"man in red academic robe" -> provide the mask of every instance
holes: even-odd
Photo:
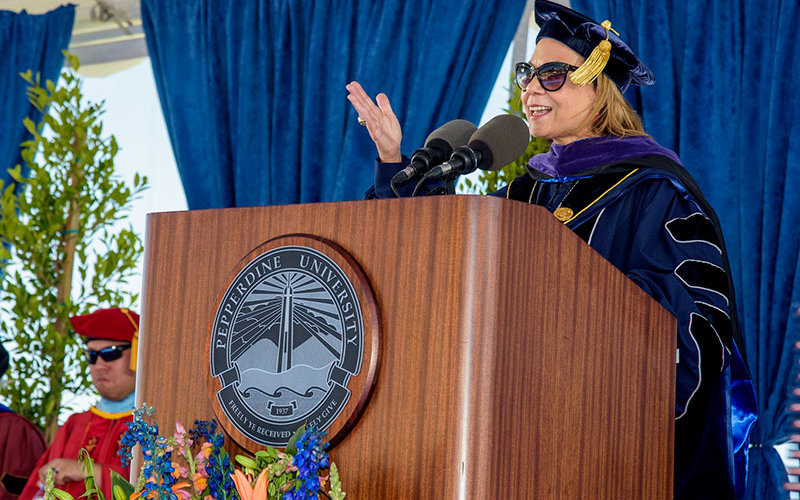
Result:
[[[38,459],[44,452],[46,448],[46,443],[39,429],[25,418],[15,413],[11,409],[0,403],[0,500],[16,500],[22,490]],[[0,342],[0,380],[4,376],[9,364],[9,354]]]
[[[127,479],[130,468],[122,466],[118,452],[120,439],[127,429],[125,424],[131,421],[135,400],[135,356],[138,333],[139,315],[127,309],[111,308],[98,310],[90,314],[70,318],[75,332],[86,338],[86,353],[93,384],[102,398],[100,402],[88,411],[72,415],[58,431],[52,444],[38,462],[21,495],[19,500],[32,500],[41,490],[49,470],[53,471],[54,485],[77,498],[85,493],[83,468],[78,459],[80,449],[86,449],[94,461],[94,475],[97,485],[103,492],[106,498],[112,498],[111,491],[110,471],[114,470]]]

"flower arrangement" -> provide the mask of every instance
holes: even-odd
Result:
[[[313,426],[306,428],[302,426],[290,440],[284,452],[269,447],[252,457],[237,455],[232,462],[224,447],[224,437],[213,421],[195,421],[195,427],[188,432],[180,422],[176,422],[176,432],[171,436],[161,436],[153,417],[155,410],[145,405],[134,411],[133,419],[122,439],[119,453],[125,465],[130,464],[133,447],[140,444],[143,458],[141,473],[135,486],[117,473],[111,473],[113,500],[167,499],[172,500],[294,500],[324,498],[341,500],[345,498],[336,466],[325,451],[327,444],[322,441],[324,434]],[[86,474],[87,499],[105,500],[101,491],[94,487],[91,458],[84,452],[81,457]],[[72,496],[53,487],[51,480],[44,491],[46,500],[74,500]],[[328,476],[319,475],[324,470],[330,471]],[[324,489],[329,479],[331,487]]]

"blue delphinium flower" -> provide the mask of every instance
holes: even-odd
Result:
[[[145,405],[133,411],[133,421],[126,424],[127,430],[121,440],[121,447],[119,453],[123,465],[129,465],[132,457],[131,449],[137,444],[141,445],[144,462],[142,472],[142,477],[145,482],[142,498],[178,499],[171,489],[177,480],[172,474],[174,470],[171,459],[171,452],[166,450],[167,442],[165,438],[159,435],[158,427],[156,423],[149,424],[144,418],[152,416],[156,411],[152,408]]]
[[[158,438],[158,427],[155,423],[149,424],[145,419],[146,416],[152,416],[155,412],[154,408],[149,407],[145,404],[140,408],[135,409],[133,413],[133,421],[125,424],[128,428],[121,440],[121,446],[118,453],[124,466],[129,465],[132,457],[131,450],[137,444],[141,444],[143,456],[152,456],[156,454],[156,450]]]
[[[217,424],[215,420],[207,421],[203,421],[194,419],[195,428],[188,431],[193,442],[199,442],[203,440],[210,442],[212,441],[212,437],[216,431]]]
[[[216,500],[224,500],[231,498],[228,492],[234,491],[234,486],[231,476],[234,470],[231,465],[229,457],[224,448],[224,436],[219,433],[215,433],[211,437],[212,448],[206,464],[206,471],[208,474],[208,486],[210,496]]]
[[[322,441],[325,434],[312,425],[303,434],[297,442],[297,453],[293,458],[293,465],[297,467],[298,481],[293,489],[286,492],[283,496],[283,500],[302,500],[316,497],[321,487],[318,476],[319,470],[328,468],[330,464],[329,456],[325,451],[329,444]]]

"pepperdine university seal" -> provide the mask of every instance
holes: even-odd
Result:
[[[294,235],[271,240],[251,253],[229,283],[219,302],[212,325],[209,345],[211,385],[215,410],[224,427],[247,448],[248,440],[258,444],[283,447],[301,424],[314,424],[322,430],[328,430],[341,415],[343,423],[334,427],[341,435],[331,435],[332,446],[349,431],[362,411],[371,390],[377,365],[377,316],[371,290],[354,260],[336,245],[313,237]],[[355,403],[348,405],[353,397],[353,389],[357,390]],[[365,379],[352,384],[351,379]]]

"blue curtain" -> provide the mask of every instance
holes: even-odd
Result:
[[[454,117],[478,121],[522,12],[526,0],[251,0],[142,0],[142,18],[164,115],[190,209],[359,199],[371,184],[375,149],[346,98],[345,84],[359,80],[371,95],[386,91],[404,128],[404,151],[420,148],[428,132]]]
[[[800,300],[800,129],[800,63],[797,49],[800,45],[800,4],[796,1],[764,2],[760,0],[710,0],[702,2],[671,0],[572,0],[572,7],[600,21],[608,19],[656,74],[656,86],[643,89],[631,99],[640,103],[646,128],[660,143],[677,151],[720,216],[730,255],[748,361],[758,397],[759,419],[753,431],[747,496],[752,499],[785,498],[782,486],[787,473],[773,445],[787,440],[789,426],[788,391],[793,355],[789,322],[792,301]]]
[[[21,163],[20,143],[31,138],[23,125],[23,120],[27,117],[37,122],[41,119],[40,115],[28,101],[26,94],[27,83],[18,74],[31,69],[34,74],[40,72],[42,85],[46,79],[57,81],[64,59],[62,52],[68,46],[74,22],[74,5],[66,5],[42,15],[33,15],[0,10],[0,104],[0,121],[3,125],[3,132],[0,136],[0,177],[5,181],[10,181],[7,170]]]

